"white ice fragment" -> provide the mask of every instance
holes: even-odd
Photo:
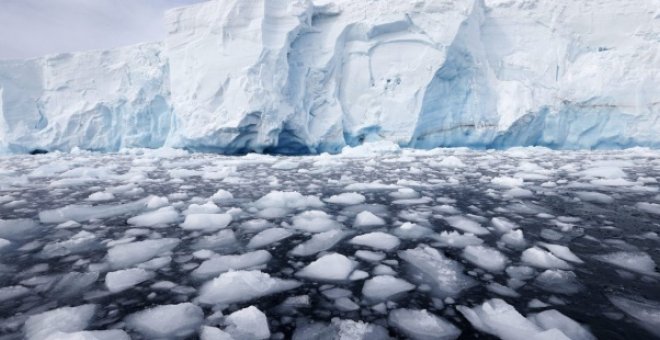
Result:
[[[467,246],[463,251],[462,255],[465,259],[479,267],[492,272],[502,272],[508,262],[508,258],[498,250],[488,247],[479,245],[477,246]]]
[[[410,222],[406,222],[393,230],[392,233],[400,238],[412,240],[422,238],[428,236],[434,232],[430,229]]]
[[[461,330],[443,318],[424,310],[402,309],[397,309],[390,312],[388,319],[389,324],[397,329],[411,339],[418,340],[454,340],[460,336]]]
[[[338,229],[335,229],[313,235],[310,239],[296,246],[290,253],[296,256],[308,256],[331,249],[336,244],[346,236],[346,233]]]
[[[296,276],[307,279],[325,281],[342,281],[347,280],[349,276],[357,264],[345,256],[337,253],[333,253],[325,255],[309,264],[305,267],[296,273]]]
[[[459,230],[476,235],[485,235],[491,233],[487,229],[483,227],[477,222],[473,220],[466,217],[460,216],[452,216],[444,218],[450,226]]]
[[[125,290],[145,281],[152,279],[155,275],[154,273],[140,268],[131,268],[107,273],[105,279],[105,285],[110,292],[115,293]]]
[[[512,230],[502,235],[501,240],[503,242],[511,247],[516,248],[524,248],[527,244],[526,240],[525,242],[524,236],[522,230]]]
[[[386,224],[385,220],[369,211],[363,211],[357,214],[353,225],[355,228],[363,228],[381,226]]]
[[[600,261],[611,264],[618,267],[638,273],[658,277],[660,277],[660,273],[656,272],[656,265],[652,258],[646,252],[635,252],[621,251],[608,254],[594,256],[594,258]]]
[[[218,328],[214,327],[206,326],[202,326],[200,333],[200,340],[235,340],[231,335]]]
[[[126,268],[149,260],[173,249],[178,245],[180,241],[174,238],[165,238],[161,239],[147,240],[117,245],[109,249],[107,257],[109,262],[112,267],[117,269]]]
[[[483,243],[483,240],[472,234],[468,233],[462,234],[457,231],[452,231],[450,232],[444,231],[439,234],[432,235],[432,238],[438,241],[442,247],[463,248],[467,246],[474,245],[479,245]]]
[[[332,196],[324,200],[328,203],[336,204],[341,205],[355,205],[359,204],[364,203],[366,199],[365,196],[358,193],[352,192],[348,192]]]
[[[130,315],[125,318],[126,326],[136,331],[146,338],[157,338],[161,339],[174,338],[184,338],[191,335],[197,331],[202,324],[203,320],[204,314],[201,308],[191,303],[179,303],[181,304],[162,305],[140,311]]]
[[[636,204],[636,207],[640,210],[644,212],[656,215],[660,215],[660,204],[641,202]]]
[[[521,255],[521,260],[525,263],[532,266],[543,269],[557,269],[568,270],[573,269],[571,265],[565,261],[557,257],[551,253],[543,250],[537,247],[527,248]]]
[[[292,222],[292,228],[308,232],[317,233],[341,228],[341,224],[332,219],[331,216],[323,211],[317,210],[312,210],[310,211],[306,211],[293,217]]]
[[[199,214],[216,214],[220,212],[221,210],[215,203],[211,202],[206,202],[208,203],[200,204],[196,204],[194,203],[189,205],[187,209],[183,212],[184,215]]]
[[[524,184],[524,180],[521,178],[510,177],[504,176],[500,176],[502,177],[496,177],[491,180],[491,183],[500,187],[513,188],[522,186]]]
[[[270,228],[260,232],[251,238],[248,243],[247,247],[251,249],[261,248],[263,247],[285,239],[293,235],[293,233],[287,229],[283,228]]]
[[[176,222],[179,218],[179,213],[174,207],[170,206],[166,206],[154,211],[148,212],[128,219],[127,223],[133,225],[143,227],[151,227],[167,225]]]
[[[217,203],[227,202],[233,200],[234,198],[233,194],[227,190],[219,189],[215,194],[210,197],[210,200]]]
[[[660,337],[660,302],[646,299],[642,297],[620,296],[611,295],[607,297],[614,305],[628,315],[639,324],[653,334]]]
[[[451,155],[453,156],[448,156],[443,158],[440,162],[434,162],[430,165],[437,167],[448,168],[462,168],[466,166],[464,162],[462,161],[458,157]]]
[[[68,333],[59,331],[54,333],[47,337],[47,340],[131,340],[131,337],[123,330],[114,329],[112,330],[86,331],[81,331]]]
[[[270,338],[270,332],[266,315],[257,308],[253,306],[250,306],[234,312],[225,318],[228,325],[225,329],[225,332],[229,333],[234,339],[239,340],[243,339],[258,340]]]
[[[145,208],[150,199],[150,197],[133,202],[116,205],[70,205],[57,209],[41,211],[39,214],[39,218],[42,223],[62,223],[72,220],[78,222],[83,222],[92,219],[102,219],[122,215],[139,211]]]
[[[587,169],[580,172],[579,175],[585,177],[590,178],[613,179],[625,178],[626,174],[621,168],[613,166],[605,166],[601,167],[596,167]]]
[[[558,329],[572,340],[596,340],[596,337],[587,329],[572,319],[561,313],[555,310],[547,310],[536,314],[527,315],[527,318],[541,328],[545,330]]]
[[[274,191],[259,199],[254,204],[258,209],[277,208],[294,210],[309,208],[319,208],[323,206],[323,204],[317,196],[304,196],[297,192],[288,192]]]
[[[506,233],[515,229],[519,229],[519,225],[505,218],[501,217],[495,217],[491,219],[492,226],[493,225],[498,232],[502,233]]]
[[[225,228],[230,224],[232,220],[232,216],[228,214],[222,214],[196,213],[194,214],[189,214],[185,217],[185,221],[180,225],[182,229],[188,230],[192,230],[215,231]]]
[[[296,288],[300,286],[299,282],[292,280],[286,280],[272,277],[269,275],[260,271],[229,271],[204,284],[200,290],[198,299],[201,303],[210,304],[229,304],[239,302],[245,302],[257,298]]]
[[[0,288],[0,303],[4,302],[4,301],[16,299],[29,294],[31,290],[29,288],[19,285],[13,286],[8,286]]]
[[[561,259],[571,262],[575,263],[580,264],[584,263],[580,258],[571,251],[568,247],[560,245],[546,243],[544,242],[539,242],[539,245],[549,250],[552,254]]]
[[[273,258],[268,251],[262,250],[257,250],[257,251],[236,255],[224,255],[211,258],[205,261],[191,273],[192,275],[199,278],[207,278],[232,270],[242,270],[257,267],[265,264]]]
[[[88,304],[74,307],[63,307],[51,310],[28,317],[24,325],[25,338],[29,340],[46,340],[52,334],[59,332],[69,333],[81,331],[87,328],[96,310],[96,306],[92,304]]]
[[[390,251],[398,247],[401,241],[396,237],[390,234],[382,232],[373,232],[354,237],[348,242],[352,244],[369,247],[380,250]]]
[[[379,302],[387,300],[391,297],[414,289],[416,286],[402,279],[389,275],[378,275],[366,281],[363,286],[362,293],[363,296],[373,302]]]
[[[115,199],[115,197],[112,193],[108,192],[96,192],[94,193],[89,195],[88,200],[91,201],[95,202],[108,201]]]
[[[588,202],[606,204],[610,204],[614,202],[614,199],[609,195],[597,192],[580,191],[575,193],[581,200]]]

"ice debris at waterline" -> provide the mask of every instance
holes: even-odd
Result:
[[[171,150],[133,150],[112,154],[86,153],[0,157],[0,337],[36,339],[147,339],[155,338],[250,339],[383,339],[387,338],[442,339],[499,337],[505,339],[649,339],[657,337],[660,311],[659,262],[660,151],[639,148],[620,151],[553,151],[541,148],[519,148],[506,151],[473,151],[465,149],[399,150],[369,144],[334,156],[278,157],[258,155],[231,157]]]

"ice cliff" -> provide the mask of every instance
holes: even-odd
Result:
[[[660,3],[656,0],[543,1],[537,0],[433,0],[404,1],[386,0],[216,0],[168,11],[165,19],[169,34],[164,42],[127,47],[117,50],[65,54],[24,61],[0,61],[0,150],[11,152],[80,148],[106,150],[137,146],[154,147],[165,145],[203,151],[231,153],[251,152],[298,153],[334,151],[369,140],[387,140],[408,147],[464,146],[501,148],[516,145],[542,145],[557,148],[617,148],[638,145],[660,147]]]

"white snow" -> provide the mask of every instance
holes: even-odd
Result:
[[[258,271],[229,271],[204,284],[200,290],[198,298],[200,302],[207,304],[229,304],[237,302],[243,302],[276,293],[296,288],[301,284],[293,280],[286,280],[272,277],[265,273]]]
[[[155,275],[154,273],[138,268],[131,268],[107,273],[105,279],[105,284],[108,290],[113,293],[117,293],[127,289],[145,281],[152,279]]]
[[[204,314],[201,308],[191,303],[179,303],[181,304],[162,305],[140,311],[130,315],[125,318],[126,325],[146,338],[184,338],[195,333],[202,324],[204,316]]]
[[[429,340],[433,339],[444,340],[453,340],[459,337],[462,331],[448,321],[440,317],[425,310],[401,309],[397,309],[390,312],[388,318],[389,324],[395,327],[404,334],[414,340]]]
[[[389,275],[379,275],[365,281],[362,290],[362,295],[366,298],[373,302],[379,302],[387,300],[396,295],[415,289],[416,286],[402,279]]]
[[[295,274],[296,276],[312,280],[325,281],[342,281],[347,280],[349,276],[356,266],[356,263],[345,256],[337,253],[332,253],[323,256],[309,264]]]
[[[379,250],[390,251],[398,247],[401,241],[396,237],[390,234],[382,232],[373,232],[354,237],[348,242],[355,245],[364,246]]]

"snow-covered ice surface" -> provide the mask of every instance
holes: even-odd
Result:
[[[509,340],[535,336],[550,339],[650,339],[658,336],[660,305],[660,236],[659,203],[660,151],[639,148],[620,151],[552,151],[541,148],[520,148],[503,151],[473,151],[465,149],[413,150],[370,146],[346,150],[342,156],[275,157],[252,154],[240,157],[188,153],[180,150],[128,150],[114,154],[82,153],[0,157],[0,337],[9,339],[166,338],[364,338],[466,339],[499,336]]]

